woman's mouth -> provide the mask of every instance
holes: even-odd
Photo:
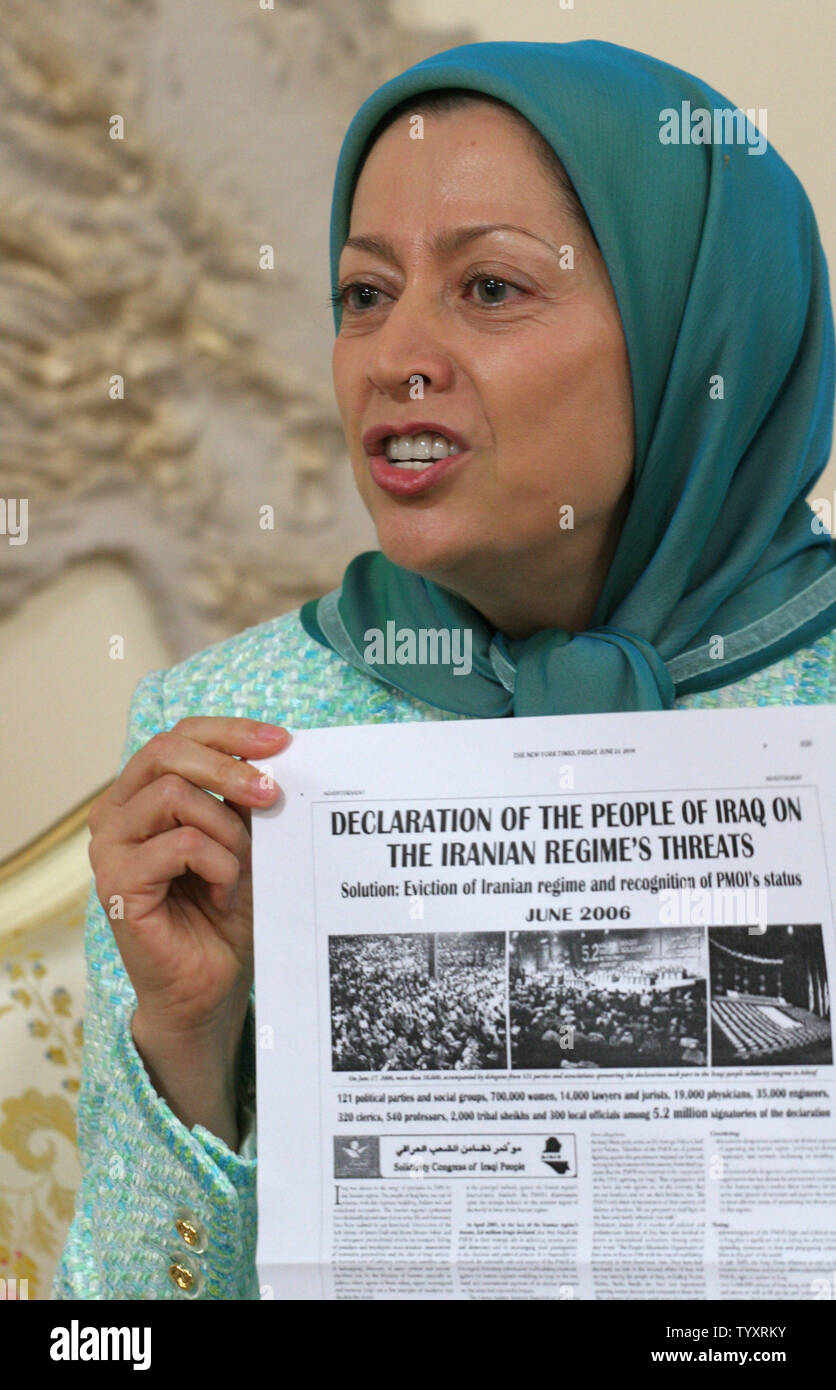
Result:
[[[370,472],[375,483],[390,494],[406,497],[427,491],[454,466],[458,467],[469,455],[470,451],[449,436],[439,431],[422,430],[411,433],[393,433],[386,435],[371,445]]]

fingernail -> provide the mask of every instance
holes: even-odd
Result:
[[[276,790],[276,784],[271,780],[270,785],[266,785],[260,780],[251,784],[251,790],[253,795],[260,799],[265,800],[271,798],[274,794]]]

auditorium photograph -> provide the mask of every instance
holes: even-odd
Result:
[[[763,934],[752,933],[748,927],[713,927],[708,930],[711,994],[711,1059],[714,1066],[771,1065],[782,1064],[829,1065],[833,1062],[829,986],[821,926],[816,924],[796,925],[769,925]]]
[[[503,932],[450,932],[333,936],[329,938],[330,1003],[332,1067],[335,1072],[474,1071],[507,1069],[506,988],[506,938]]]
[[[509,948],[509,988],[512,1067],[527,1069],[705,1067],[707,1060],[707,962],[703,930],[688,927],[511,933]]]

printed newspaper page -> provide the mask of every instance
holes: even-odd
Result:
[[[836,971],[832,853],[836,840],[836,706],[417,723],[302,731],[280,759],[258,765],[283,788],[276,808],[253,814],[257,1023],[259,1266],[263,1297],[334,1299],[817,1299],[836,1294],[836,1135],[830,985]]]

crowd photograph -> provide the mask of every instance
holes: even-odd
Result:
[[[511,1067],[518,1069],[545,1069],[706,1066],[707,1060],[707,988],[704,938],[701,930],[656,928],[636,931],[512,932],[509,949]]]
[[[329,940],[330,1007],[333,1071],[475,1071],[507,1068],[505,933],[494,932],[332,936]]]

